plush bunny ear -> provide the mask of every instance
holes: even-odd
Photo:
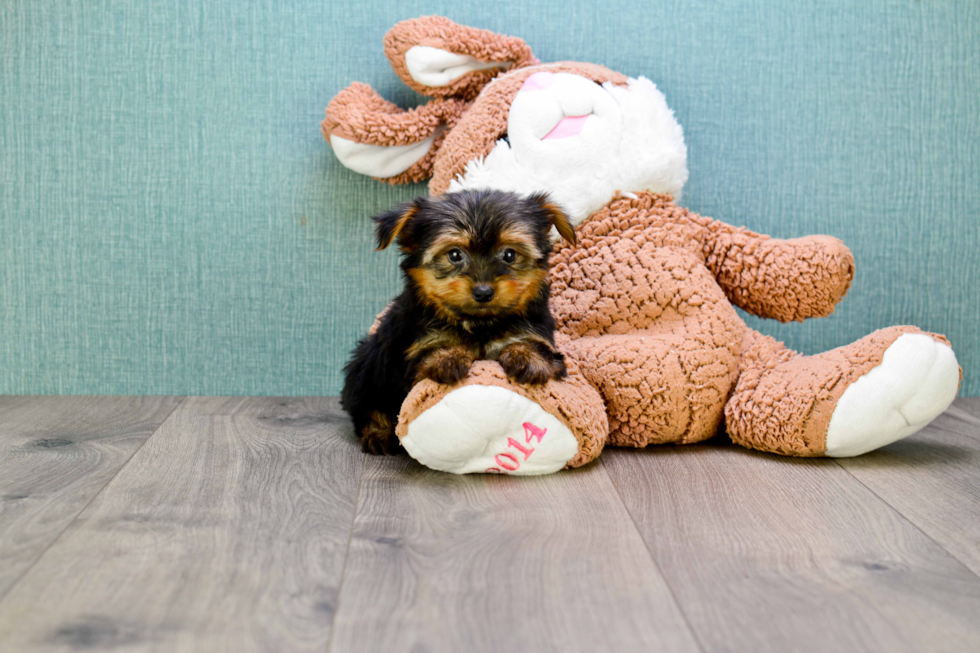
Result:
[[[483,86],[502,71],[537,63],[529,47],[523,40],[457,24],[450,20],[439,16],[428,16],[398,23],[384,37],[385,53],[395,71],[408,86],[420,93],[432,97],[451,97],[474,98]]]
[[[326,109],[326,117],[321,125],[324,137],[328,140],[341,163],[352,170],[392,184],[420,182],[431,176],[435,154],[445,137],[445,131],[458,121],[468,103],[456,98],[437,99],[410,110],[404,110],[385,100],[367,84],[353,83],[333,98]]]

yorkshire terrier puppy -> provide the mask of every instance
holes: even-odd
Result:
[[[389,305],[372,334],[360,341],[345,369],[342,405],[352,418],[364,451],[373,454],[396,454],[401,448],[394,431],[400,407],[413,385],[425,377],[446,385],[463,381],[475,360],[497,360],[510,379],[520,384],[540,384],[566,376],[564,357],[554,346],[554,321],[549,311],[548,257],[551,249],[550,231],[553,226],[563,238],[575,244],[575,231],[563,212],[542,193],[526,197],[497,191],[461,191],[438,198],[421,197],[375,218],[378,250],[386,249],[396,238],[401,250],[405,289]]]

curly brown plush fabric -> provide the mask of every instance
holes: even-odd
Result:
[[[536,387],[512,384],[496,362],[477,361],[463,385],[501,386],[533,401],[567,425],[581,445],[570,466],[581,465],[597,456],[605,444],[640,447],[655,443],[689,443],[712,437],[724,427],[735,442],[760,450],[792,456],[825,455],[830,419],[846,389],[884,361],[884,353],[902,334],[921,334],[915,327],[890,327],[833,351],[806,357],[749,328],[735,311],[735,305],[758,316],[789,322],[830,315],[849,289],[854,275],[854,259],[845,244],[829,236],[775,239],[689,212],[665,195],[641,192],[618,195],[577,226],[577,244],[558,243],[551,257],[551,307],[557,323],[556,343],[566,356],[569,379]],[[386,53],[406,85],[438,99],[411,111],[400,110],[363,85],[352,85],[330,103],[323,135],[336,134],[363,144],[386,146],[419,142],[446,126],[426,155],[408,170],[384,181],[398,184],[431,176],[430,193],[442,195],[470,163],[487,156],[507,130],[511,104],[528,76],[541,71],[574,73],[600,84],[627,85],[628,77],[595,64],[572,62],[538,65],[524,41],[458,25],[438,16],[399,23],[385,38]],[[414,45],[425,45],[491,62],[510,62],[510,67],[471,72],[442,88],[420,86],[408,73],[404,55]],[[456,388],[423,381],[416,386],[403,404],[397,432],[404,437],[409,423]],[[941,335],[929,334],[936,341],[949,345]]]
[[[596,390],[582,377],[574,361],[570,360],[568,364],[568,377],[561,382],[552,381],[540,386],[523,385],[510,382],[497,362],[478,361],[473,365],[467,378],[459,385],[451,387],[444,386],[427,379],[416,384],[402,406],[396,430],[399,439],[406,436],[410,422],[440,401],[450,390],[469,385],[497,386],[510,390],[537,403],[568,427],[579,443],[579,453],[566,464],[574,469],[595,459],[601,452],[607,440],[609,429],[605,405]]]
[[[610,415],[610,444],[640,447],[652,443],[700,441],[717,433],[723,417],[723,405],[736,379],[744,326],[704,263],[703,251],[704,228],[684,210],[674,205],[667,196],[640,194],[636,199],[618,198],[578,227],[578,246],[560,245],[552,257],[552,309],[560,331],[573,338],[568,352],[578,360],[585,376],[601,391]]]
[[[756,315],[788,321],[829,315],[848,290],[854,274],[853,255],[839,239],[826,236],[814,236],[789,240],[775,239],[694,214],[674,205],[669,197],[642,193],[635,199],[615,200],[579,227],[579,244],[573,256],[576,261],[593,257],[597,251],[594,242],[604,242],[611,236],[632,241],[638,245],[653,243],[655,248],[700,249],[699,260],[710,272],[709,286],[719,286],[730,302]],[[565,244],[553,259],[553,274],[559,289],[568,286],[559,270],[563,272],[569,261],[560,252],[572,250]],[[617,317],[597,309],[589,319],[612,323]],[[641,284],[639,301],[647,304],[651,279]],[[576,296],[578,314],[583,314],[589,293],[583,297]],[[626,289],[614,286],[604,292],[620,294],[633,292],[630,284]],[[620,260],[606,262],[607,267],[618,266],[626,259],[621,249]],[[634,320],[620,329],[640,327],[645,323]],[[682,286],[692,293],[689,284],[674,283],[662,287]],[[628,267],[643,269],[642,263],[624,263]],[[590,283],[576,278],[580,286]]]
[[[468,103],[454,98],[433,100],[424,105],[408,110],[404,110],[384,99],[373,89],[366,84],[355,82],[336,95],[328,105],[321,129],[326,141],[334,135],[366,145],[396,146],[417,143],[431,136],[444,125],[445,130],[436,137],[427,154],[406,171],[397,176],[378,180],[393,184],[413,183],[428,179],[431,175],[436,153],[445,139],[448,130],[452,129],[466,110]]]
[[[854,274],[854,260],[848,248],[838,239],[828,236],[816,236],[787,240],[774,239],[699,216],[698,220],[708,232],[705,242],[705,262],[732,303],[757,316],[788,322],[829,315],[848,290]]]
[[[638,192],[635,197],[618,197],[577,227],[578,244],[558,243],[551,257],[551,306],[558,328],[556,339],[573,373],[568,382],[549,382],[543,391],[511,384],[496,363],[480,361],[464,383],[502,386],[535,400],[569,426],[583,442],[605,440],[600,405],[608,416],[608,444],[641,447],[651,444],[696,442],[715,436],[724,424],[733,441],[748,447],[791,456],[823,456],[828,423],[839,398],[853,382],[882,362],[884,351],[903,333],[923,333],[915,327],[903,326],[880,330],[852,344],[814,356],[804,356],[749,328],[731,306],[734,300],[748,310],[787,320],[829,314],[848,289],[853,273],[853,258],[839,240],[822,236],[781,240],[738,229],[679,208],[669,196]],[[427,381],[416,387],[403,406],[397,433],[405,434],[409,422],[453,389]],[[602,447],[584,448],[575,464],[591,460]],[[593,387],[602,397],[598,403],[588,398]],[[935,340],[948,344],[944,337],[929,333]]]
[[[727,432],[734,442],[747,447],[784,455],[809,457],[825,455],[827,429],[834,409],[846,389],[859,378],[880,364],[885,350],[904,333],[925,333],[913,326],[896,326],[879,330],[849,345],[813,356],[802,356],[772,338],[747,329],[738,384],[725,409]],[[949,341],[940,334],[927,334],[937,341],[949,345]]]
[[[522,39],[501,35],[485,30],[459,25],[448,19],[438,16],[428,16],[401,22],[389,31],[384,38],[384,51],[394,70],[406,85],[420,93],[432,97],[458,97],[470,100],[479,93],[480,89],[503,70],[513,70],[537,62],[528,46]],[[426,46],[470,56],[482,62],[491,63],[501,62],[500,68],[475,71],[463,75],[446,86],[437,87],[425,86],[411,77],[405,62],[405,53],[414,46]]]
[[[325,119],[320,126],[325,138],[335,135],[364,144],[389,146],[417,143],[432,135],[438,126],[461,116],[466,105],[464,101],[456,99],[438,99],[409,110],[405,110],[384,99],[366,83],[354,82],[336,95],[327,106]]]

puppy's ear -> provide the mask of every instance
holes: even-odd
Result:
[[[573,245],[576,245],[576,236],[574,228],[564,211],[551,201],[549,197],[546,193],[537,193],[530,196],[529,200],[539,205],[542,210],[546,213],[549,223],[555,227],[561,237]]]
[[[400,244],[404,247],[408,247],[405,237],[404,230],[406,226],[418,213],[422,208],[422,200],[418,198],[410,202],[404,203],[394,209],[381,214],[373,218],[376,226],[377,251],[385,249],[397,238],[401,235]]]

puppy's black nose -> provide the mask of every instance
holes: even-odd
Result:
[[[481,284],[475,286],[472,291],[472,296],[477,302],[484,303],[490,301],[494,295],[494,290],[492,286],[488,284]]]

